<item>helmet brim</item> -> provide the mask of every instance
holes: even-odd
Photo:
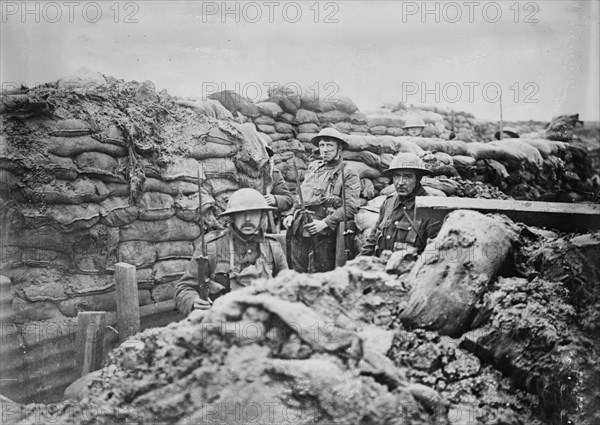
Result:
[[[384,177],[392,177],[395,172],[401,170],[412,171],[425,175],[429,176],[433,174],[432,171],[425,168],[409,167],[398,167],[396,168],[392,168],[382,171],[381,175]]]
[[[316,136],[311,139],[311,143],[316,147],[320,146],[319,145],[319,141],[323,139],[332,139],[334,140],[345,149],[347,149],[349,145],[346,141],[340,138],[333,136],[326,136],[322,135],[320,136]]]
[[[277,210],[277,209],[278,208],[269,206],[267,207],[255,208],[251,208],[237,209],[227,210],[219,214],[219,217],[221,217],[241,212],[252,211],[265,211],[265,212]]]

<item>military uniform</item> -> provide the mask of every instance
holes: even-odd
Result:
[[[276,203],[276,207],[278,211],[286,211],[290,209],[293,205],[293,197],[286,184],[284,179],[279,170],[275,169],[272,176],[272,187],[269,192],[274,196]]]
[[[206,254],[209,264],[209,278],[216,283],[211,283],[210,297],[214,299],[225,293],[247,285],[253,279],[261,277],[269,278],[277,275],[280,271],[288,268],[284,252],[279,242],[273,237],[260,233],[249,238],[243,236],[230,225],[227,229],[206,234]],[[175,300],[176,308],[185,315],[189,314],[193,309],[194,302],[199,295],[198,288],[198,269],[196,258],[202,254],[198,246],[184,274],[177,283],[175,294]]]
[[[436,237],[442,225],[441,221],[425,220],[415,220],[415,196],[428,196],[424,188],[420,185],[411,196],[403,200],[395,193],[387,196],[380,209],[379,217],[359,255],[374,255],[379,256],[384,249],[394,251],[394,243],[406,243],[416,247],[418,252],[422,252],[427,244],[427,239]]]
[[[335,269],[336,232],[338,224],[345,219],[342,198],[341,159],[331,162],[326,162],[321,160],[313,161],[308,167],[301,189],[305,207],[314,213],[314,220],[324,220],[328,227],[316,235],[317,241],[313,257],[316,272],[323,272]],[[295,219],[287,233],[289,241],[291,265],[294,270],[301,272],[308,272],[308,255],[312,249],[310,236],[303,227],[306,223],[303,215],[298,213],[301,207],[297,203],[292,211]],[[346,203],[346,216],[348,220],[353,220],[359,204],[360,184],[359,176],[345,164],[344,171]]]

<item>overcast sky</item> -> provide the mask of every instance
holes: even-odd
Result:
[[[579,113],[581,119],[599,121],[600,89],[599,1],[492,1],[423,2],[419,1],[251,2],[154,1],[114,2],[28,2],[25,9],[20,1],[2,1],[1,52],[1,79],[5,87],[22,82],[31,85],[55,80],[83,67],[127,80],[150,80],[173,95],[202,97],[219,89],[237,89],[254,100],[266,97],[269,83],[302,87],[332,98],[346,94],[365,112],[386,103],[426,104],[469,111],[481,118],[498,119],[497,87],[502,90],[505,120],[530,119],[549,120],[553,115]]]

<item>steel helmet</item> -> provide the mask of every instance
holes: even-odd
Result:
[[[389,177],[393,175],[395,171],[400,170],[410,170],[419,172],[425,175],[430,175],[433,173],[428,169],[426,168],[422,160],[416,154],[412,153],[398,153],[392,160],[388,169],[382,172],[383,176]]]
[[[507,134],[512,138],[520,138],[518,132],[515,128],[507,126],[506,126],[502,128],[502,132]],[[498,140],[500,140],[500,132],[496,130],[494,137]]]
[[[423,119],[419,116],[412,115],[407,117],[405,124],[403,127],[403,129],[418,127],[422,128],[426,127],[426,125]]]
[[[341,144],[343,149],[347,149],[349,145],[344,139],[344,135],[337,130],[329,127],[330,128],[325,128],[320,131],[316,136],[312,138],[311,142],[314,146],[318,147],[320,139],[328,138],[335,139],[338,144]]]
[[[254,189],[248,188],[242,188],[233,193],[229,199],[226,211],[220,214],[220,216],[228,215],[240,212],[251,211],[263,211],[276,210],[276,208],[269,206],[261,193]]]

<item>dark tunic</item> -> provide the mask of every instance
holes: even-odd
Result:
[[[407,243],[416,247],[419,253],[423,251],[427,243],[427,239],[436,237],[442,225],[441,221],[421,220],[415,220],[415,196],[428,196],[424,188],[420,184],[418,188],[409,198],[401,199],[397,193],[389,195],[385,200],[380,209],[379,217],[370,235],[362,249],[359,255],[372,255],[379,256],[384,249],[394,251],[394,243]]]

